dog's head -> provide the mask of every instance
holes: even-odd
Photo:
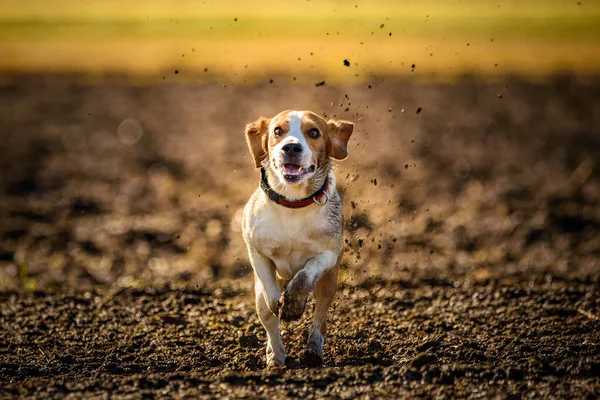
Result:
[[[245,132],[247,142],[257,168],[268,164],[282,182],[293,184],[299,183],[310,177],[321,167],[328,164],[330,158],[340,160],[345,159],[348,155],[347,145],[355,124],[350,122],[333,120],[326,121],[315,113],[308,111],[296,111],[288,110],[282,112],[271,119],[263,117],[254,122],[247,125]]]

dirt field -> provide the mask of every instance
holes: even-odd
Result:
[[[378,79],[360,86],[299,84],[276,77],[257,86],[194,84],[174,74],[158,85],[134,86],[117,77],[89,84],[79,77],[34,75],[1,81],[0,96],[0,397],[119,397],[179,396],[380,398],[417,397],[543,398],[556,397],[597,398],[600,394],[600,228],[600,80],[559,77],[536,85],[513,78],[486,84],[467,79],[454,84],[424,84]],[[252,277],[240,231],[240,209],[259,181],[241,135],[246,122],[261,115],[270,116],[285,108],[307,109],[357,122],[348,159],[336,168],[344,196],[347,245],[340,290],[331,315],[324,368],[263,371],[265,335],[253,311]],[[309,320],[306,314],[301,321],[284,326],[284,341],[292,358],[301,355]]]

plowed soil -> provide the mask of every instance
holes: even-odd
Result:
[[[304,85],[276,78],[257,87],[183,82],[174,76],[157,85],[133,85],[121,78],[102,78],[91,84],[76,76],[22,76],[2,80],[0,98],[0,397],[70,398],[213,397],[272,398],[324,397],[333,398],[598,398],[600,394],[600,123],[600,81],[561,77],[541,83],[527,83],[512,77],[494,84],[465,79],[452,85],[375,79],[365,86]],[[271,116],[286,108],[304,109],[357,122],[348,159],[336,167],[345,207],[346,250],[338,295],[330,313],[324,367],[266,371],[264,359],[265,334],[254,312],[251,271],[240,231],[240,210],[258,183],[242,134],[245,123],[262,115]],[[312,309],[311,301],[301,321],[282,325],[289,357],[301,358]]]

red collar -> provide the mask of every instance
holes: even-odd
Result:
[[[302,208],[313,204],[314,203],[323,206],[329,201],[329,197],[327,193],[329,186],[329,177],[326,177],[324,184],[319,190],[312,195],[303,199],[297,200],[290,200],[276,192],[269,186],[265,169],[261,167],[261,179],[260,186],[270,200],[271,200],[279,205],[289,208]],[[325,198],[322,202],[323,196]]]

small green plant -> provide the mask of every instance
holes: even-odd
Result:
[[[31,291],[35,290],[37,286],[37,283],[35,279],[29,278],[28,273],[28,268],[26,262],[22,262],[18,264],[19,280],[21,287],[26,290]]]

